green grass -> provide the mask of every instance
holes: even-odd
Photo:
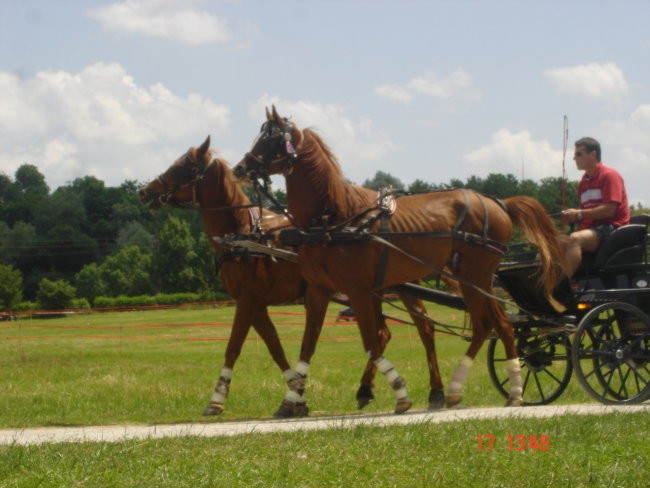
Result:
[[[69,443],[34,446],[0,446],[0,487],[136,486],[140,488],[174,486],[374,486],[647,486],[650,463],[647,414],[613,415],[544,419],[482,420],[385,428],[361,427],[343,430],[241,436],[229,438],[177,438],[106,443]],[[270,418],[284,395],[286,384],[263,344],[252,331],[236,366],[225,414],[208,420],[201,416],[221,367],[234,308],[204,308],[79,315],[56,319],[26,319],[0,325],[0,429],[40,426],[186,422],[218,422],[248,418]],[[340,306],[331,306],[307,383],[311,415],[357,414],[355,395],[365,358],[356,326],[333,321]],[[414,327],[393,325],[393,339],[385,353],[407,380],[415,411],[427,409],[428,377],[424,354]],[[488,380],[484,348],[469,375],[463,406],[500,406],[505,402]],[[273,317],[292,365],[297,359],[303,325],[302,306],[274,307]],[[469,344],[458,337],[437,337],[440,364],[445,384]],[[549,450],[509,450],[507,435],[548,435]],[[381,376],[376,381],[376,401],[367,407],[366,413],[392,412],[395,396]],[[574,379],[556,404],[591,402]],[[464,314],[432,304],[429,312],[442,322],[462,322]],[[477,435],[494,434],[495,444],[492,451],[479,449]]]
[[[647,486],[650,452],[647,448],[647,413],[534,420],[527,419],[467,421],[444,424],[424,424],[401,427],[356,427],[351,429],[285,434],[248,435],[229,438],[173,438],[104,444],[90,443],[0,447],[0,487],[70,487],[74,486],[103,487],[324,487],[403,487],[458,486],[520,487]],[[508,435],[546,435],[549,440],[548,450],[509,450]],[[492,450],[479,450],[478,434],[496,436]]]
[[[0,427],[17,427],[122,423],[159,423],[182,421],[204,421],[201,412],[210,397],[221,367],[234,308],[181,309],[122,313],[99,313],[55,319],[27,319],[0,325],[0,389]],[[366,358],[356,325],[335,322],[336,311],[342,307],[334,305],[330,310],[310,371],[307,392],[312,415],[348,413],[357,413],[355,395]],[[284,396],[286,385],[280,371],[272,361],[262,341],[251,331],[235,370],[223,420],[270,417]],[[429,390],[425,356],[414,326],[392,325],[393,339],[385,353],[406,380],[415,409],[426,409]],[[488,379],[484,348],[469,376],[464,406],[496,406],[505,403]],[[291,364],[297,360],[304,319],[300,305],[273,308],[273,315]],[[468,344],[460,338],[441,335],[436,339],[443,379],[447,382]],[[376,382],[376,400],[367,408],[369,412],[391,412],[394,406],[394,395],[381,375]],[[589,401],[586,395],[575,381],[559,401],[571,403]],[[445,322],[462,322],[463,314],[434,305],[430,312]],[[390,311],[394,315],[401,315],[402,311]]]

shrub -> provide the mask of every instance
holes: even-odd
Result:
[[[90,309],[90,304],[86,298],[76,298],[71,301],[71,307],[74,309]]]
[[[66,281],[62,280],[52,281],[44,277],[39,284],[37,295],[37,299],[42,309],[49,310],[56,310],[68,308],[71,306],[72,301],[75,297],[75,288]]]
[[[22,291],[23,281],[21,272],[8,265],[0,265],[0,305],[3,310],[11,310],[19,303],[22,298]]]

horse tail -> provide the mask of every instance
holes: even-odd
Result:
[[[548,216],[543,206],[535,199],[525,196],[515,196],[502,200],[513,223],[522,229],[527,239],[538,248],[540,260],[540,286],[550,304],[560,313],[567,308],[553,298],[552,294],[555,287],[565,274],[564,265],[564,253],[558,239],[559,233]]]

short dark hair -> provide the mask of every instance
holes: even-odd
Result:
[[[601,162],[601,147],[599,142],[595,139],[591,137],[584,137],[579,139],[575,143],[575,147],[584,146],[587,152],[596,151],[597,155],[597,160]]]

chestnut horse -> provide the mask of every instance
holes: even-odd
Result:
[[[265,343],[273,359],[288,381],[294,374],[288,362],[275,327],[268,314],[267,305],[292,302],[299,297],[304,287],[299,267],[293,262],[226,248],[212,239],[230,234],[252,234],[259,226],[264,233],[272,233],[289,225],[286,217],[264,209],[261,215],[255,215],[254,207],[234,179],[227,163],[219,158],[213,159],[209,149],[210,137],[198,148],[191,148],[170,166],[166,172],[142,188],[139,193],[141,199],[149,208],[157,209],[164,205],[189,206],[199,205],[205,232],[216,253],[216,259],[225,289],[236,302],[236,310],[223,366],[212,396],[204,411],[204,415],[217,415],[223,412],[231,381],[234,365],[240,354],[251,325]]]
[[[365,350],[392,387],[396,397],[396,413],[406,411],[411,405],[405,382],[383,353],[376,334],[377,314],[372,299],[374,290],[416,280],[435,271],[451,270],[458,281],[472,325],[472,337],[470,345],[451,379],[446,401],[448,407],[462,401],[462,389],[473,360],[493,328],[504,344],[508,359],[506,363],[511,389],[506,405],[523,405],[521,373],[512,325],[501,305],[492,295],[493,276],[506,250],[514,224],[522,228],[527,238],[539,248],[540,262],[539,283],[548,299],[559,311],[563,308],[550,294],[562,275],[563,256],[556,238],[557,232],[540,204],[530,197],[518,196],[499,201],[468,190],[453,190],[399,197],[388,218],[367,221],[368,210],[378,207],[377,193],[346,182],[332,151],[312,129],[299,130],[289,119],[280,117],[274,106],[250,151],[234,169],[235,177],[252,179],[282,172],[285,177],[289,211],[296,226],[302,228],[318,225],[363,227],[369,239],[353,244],[333,241],[325,245],[302,245],[298,250],[301,268],[311,294],[321,298],[307,303],[306,325],[296,381],[289,383],[290,388],[303,387],[314,348],[308,346],[316,343],[327,297],[336,289],[346,293],[355,312]],[[283,401],[290,402],[299,396],[291,389]]]
[[[288,382],[295,376],[287,360],[276,330],[268,314],[267,306],[294,301],[304,291],[305,283],[301,276],[299,266],[294,262],[224,248],[212,238],[233,234],[250,234],[259,226],[263,233],[273,233],[288,226],[290,221],[284,216],[264,209],[260,219],[251,212],[252,205],[235,180],[227,163],[220,158],[212,159],[209,136],[199,148],[191,148],[170,166],[166,172],[140,190],[140,198],[149,208],[156,209],[164,205],[192,207],[199,205],[205,231],[216,253],[224,286],[236,302],[236,311],[223,367],[213,395],[203,415],[216,415],[222,413],[229,388],[235,362],[239,356],[245,339],[252,325],[264,342]],[[421,303],[408,296],[401,296],[412,315],[427,348],[433,350],[433,331],[425,317],[418,314]],[[369,359],[356,396],[360,409],[373,399],[372,388],[376,367]],[[278,417],[307,415],[308,410],[304,402],[295,402],[290,408],[282,407],[274,414]],[[390,339],[390,333],[379,310],[379,339],[383,349]],[[380,307],[380,300],[375,298],[375,306]],[[279,248],[279,242],[273,241],[272,245]]]

